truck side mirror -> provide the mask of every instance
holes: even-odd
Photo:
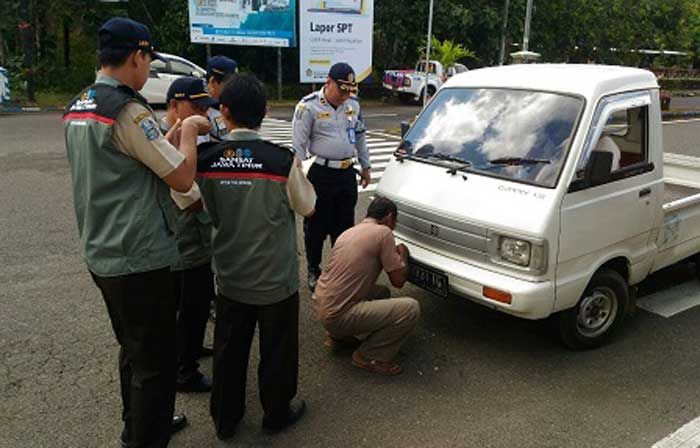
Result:
[[[408,131],[410,127],[409,123],[406,121],[402,121],[401,124],[401,134],[402,140]]]
[[[612,167],[612,162],[613,156],[611,152],[605,151],[595,151],[594,149],[591,153],[584,175],[584,179],[589,186],[594,186],[606,183],[610,180],[610,175]]]

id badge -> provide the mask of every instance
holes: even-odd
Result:
[[[356,135],[354,127],[348,127],[347,130],[349,142],[352,144],[355,144],[356,142]]]

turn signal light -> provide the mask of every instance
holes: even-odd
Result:
[[[512,298],[511,294],[491,287],[483,286],[483,295],[488,298],[495,301],[507,304],[511,304]]]

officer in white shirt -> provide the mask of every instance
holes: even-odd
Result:
[[[333,245],[339,235],[354,225],[354,210],[357,200],[357,181],[353,158],[357,157],[361,168],[360,175],[363,188],[370,184],[370,160],[365,138],[365,127],[361,117],[359,101],[353,96],[358,90],[354,71],[347,63],[337,63],[331,67],[328,78],[322,89],[303,98],[296,107],[293,123],[293,147],[298,158],[303,160],[313,155],[317,156],[307,176],[317,192],[316,213],[305,220],[304,227],[309,289],[313,291],[320,275],[323,243],[329,235]]]

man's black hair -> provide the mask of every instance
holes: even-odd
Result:
[[[100,65],[104,67],[108,66],[113,67],[118,67],[124,64],[131,54],[139,50],[133,49],[124,49],[104,48],[98,52],[98,61]]]
[[[251,75],[243,74],[233,74],[230,78],[224,85],[219,100],[220,104],[225,105],[229,110],[231,120],[238,125],[251,129],[259,128],[266,114],[266,94],[263,86],[257,78]]]
[[[367,210],[366,217],[375,219],[380,220],[391,214],[395,217],[397,216],[397,207],[395,203],[389,199],[384,197],[377,197],[372,201]]]

